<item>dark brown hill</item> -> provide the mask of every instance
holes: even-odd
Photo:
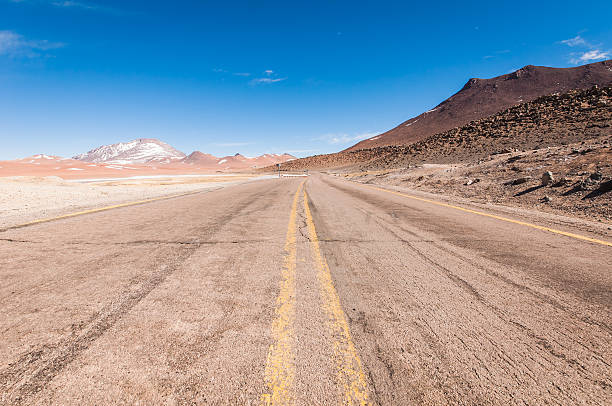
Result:
[[[353,170],[383,169],[404,167],[412,164],[474,162],[492,155],[517,150],[530,150],[576,143],[612,136],[612,87],[595,87],[585,90],[574,90],[561,95],[542,96],[533,101],[514,106],[489,117],[474,121],[462,126],[433,135],[410,145],[378,147],[310,157],[283,163],[284,170],[314,169],[318,170],[343,168]]]
[[[612,84],[612,59],[573,68],[554,68],[528,65],[512,73],[489,79],[471,78],[461,90],[431,110],[411,119],[380,135],[360,142],[347,150],[355,150],[392,145],[408,145],[422,140],[430,136],[494,114],[515,105],[531,101],[541,96],[555,94],[562,94],[574,89],[586,89],[595,85],[608,86]]]

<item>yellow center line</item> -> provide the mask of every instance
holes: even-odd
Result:
[[[302,180],[294,196],[286,237],[284,265],[282,272],[279,295],[276,302],[276,317],[271,327],[274,342],[270,347],[268,353],[265,372],[265,379],[270,392],[261,395],[261,405],[288,405],[293,404],[293,396],[291,389],[295,374],[295,370],[293,350],[295,310],[295,286],[297,259],[296,235],[297,231],[297,209],[299,197],[304,182]]]
[[[470,213],[495,219],[536,229],[562,235],[580,240],[586,241],[607,246],[612,246],[612,242],[596,239],[589,237],[559,230],[526,222],[495,215],[480,211],[469,209],[462,207],[440,202],[407,194],[386,189],[367,185],[361,185],[368,188],[393,194],[415,200],[429,203],[440,206],[454,209]]]
[[[196,191],[194,192],[190,192],[179,194],[171,195],[124,203],[92,209],[72,213],[49,218],[39,219],[16,225],[0,228],[0,232],[15,229],[21,228],[37,224],[49,222],[93,213],[105,211],[118,208],[142,204],[156,201],[163,200],[185,196],[200,193],[200,191]]]
[[[304,204],[307,226],[314,259],[318,269],[317,275],[323,300],[323,306],[328,317],[329,325],[334,341],[334,354],[337,366],[337,378],[344,391],[344,399],[342,404],[351,405],[369,405],[367,384],[361,361],[351,337],[349,326],[338,295],[333,283],[330,270],[326,260],[321,252],[319,241],[310,209],[306,192],[304,190]]]

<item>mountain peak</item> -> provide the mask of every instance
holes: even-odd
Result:
[[[469,89],[481,83],[483,80],[479,78],[470,78],[463,87],[462,90]]]
[[[608,60],[571,68],[556,68],[541,66],[527,65],[513,72],[488,79],[470,78],[462,89],[432,109],[408,120],[383,134],[360,142],[347,150],[356,150],[391,145],[409,145],[425,138],[491,115],[521,103],[532,101],[538,97],[555,93],[565,93],[571,90],[590,88],[595,85],[605,86],[612,84],[612,60]]]

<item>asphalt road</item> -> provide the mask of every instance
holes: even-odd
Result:
[[[72,405],[95,404],[271,404],[328,405],[347,404],[416,405],[612,404],[612,249],[607,238],[548,224],[541,218],[516,219],[452,204],[443,204],[316,174],[310,177],[264,180],[214,191],[85,214],[0,232],[0,404]]]

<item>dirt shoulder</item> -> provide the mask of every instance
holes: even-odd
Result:
[[[329,172],[347,179],[363,183],[399,186],[410,189],[462,198],[472,202],[497,204],[537,210],[542,212],[572,216],[606,224],[612,224],[612,149],[608,138],[593,141],[527,151],[493,155],[487,159],[472,163],[410,165],[404,168],[373,171],[349,172]],[[552,179],[544,180],[548,172],[552,175]]]

